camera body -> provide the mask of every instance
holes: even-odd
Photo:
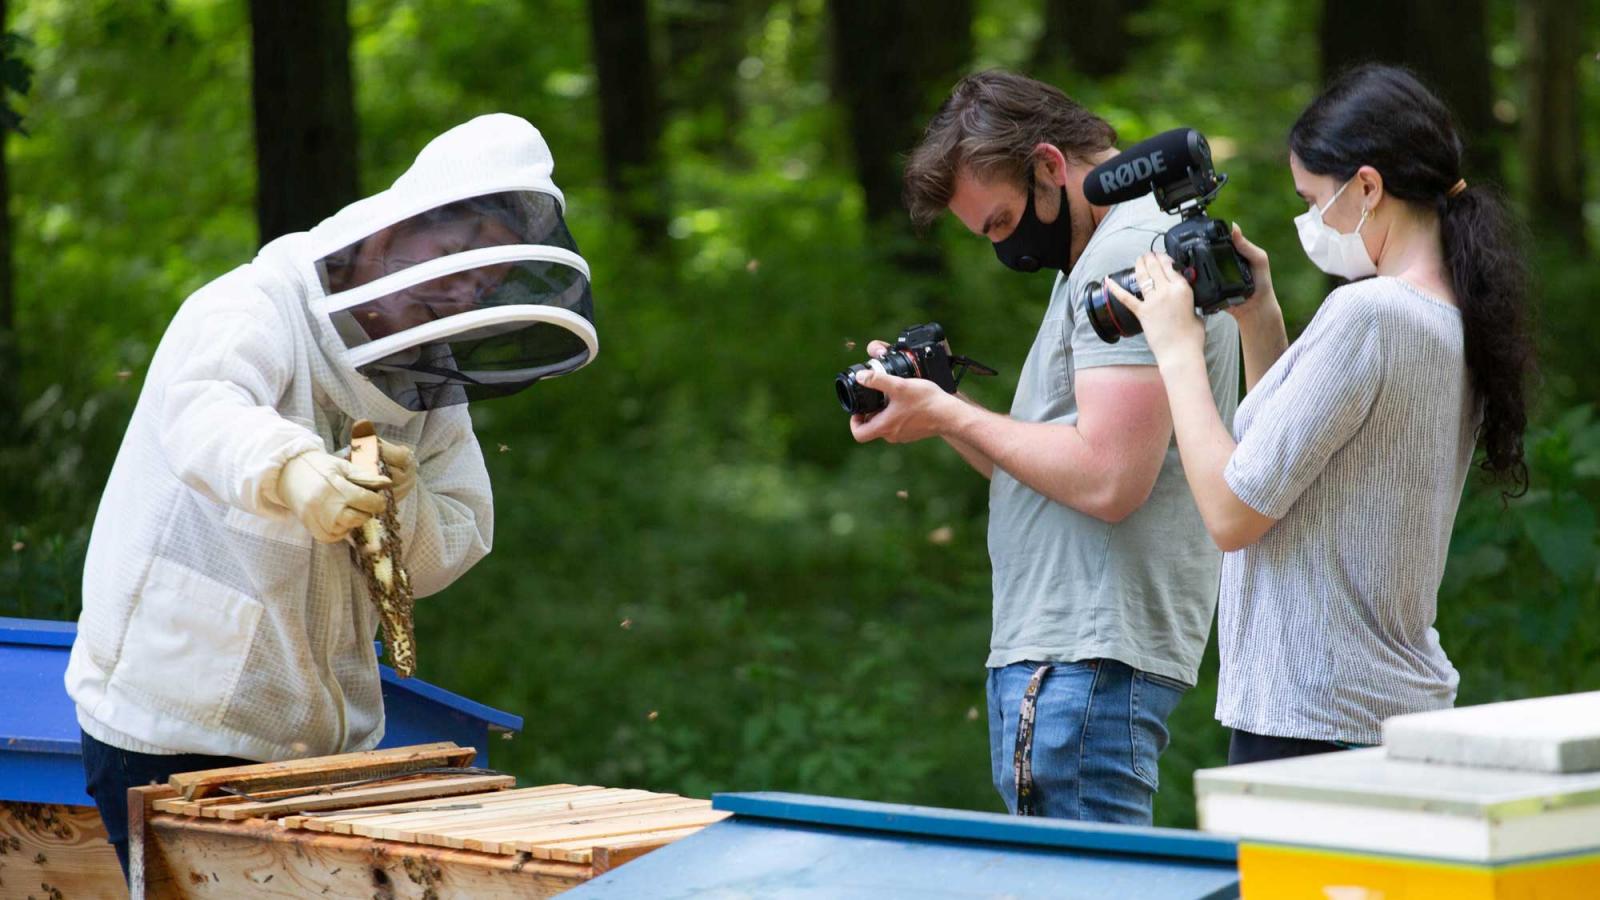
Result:
[[[956,392],[958,379],[953,369],[950,349],[942,326],[935,322],[907,327],[901,332],[892,348],[882,358],[851,366],[836,377],[835,384],[838,400],[847,413],[860,414],[875,412],[884,408],[887,404],[884,393],[857,384],[856,375],[869,369],[876,369],[891,375],[908,378],[926,378],[948,393]]]
[[[1196,310],[1207,315],[1243,302],[1255,291],[1252,271],[1234,247],[1228,222],[1208,216],[1206,210],[1228,178],[1216,172],[1205,137],[1193,129],[1180,129],[1150,139],[1092,171],[1085,184],[1100,187],[1100,197],[1119,202],[1152,191],[1163,212],[1178,212],[1182,220],[1163,235],[1165,250],[1179,273],[1192,285]],[[1110,344],[1143,331],[1136,317],[1098,281],[1084,287],[1082,304],[1098,337]],[[1132,267],[1107,276],[1128,292],[1143,298]],[[1149,175],[1147,181],[1130,183],[1117,175],[1125,170]]]
[[[857,381],[857,375],[869,369],[904,378],[921,378],[931,381],[947,393],[955,393],[965,375],[969,373],[985,376],[997,375],[996,370],[968,357],[952,354],[943,329],[937,322],[909,327],[901,332],[894,345],[882,358],[851,366],[835,378],[836,397],[845,411],[854,415],[871,413],[884,409],[889,402],[882,392],[861,386]]]

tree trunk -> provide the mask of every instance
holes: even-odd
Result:
[[[733,147],[734,132],[743,112],[739,100],[739,65],[746,56],[746,41],[753,10],[750,0],[679,0],[665,7],[666,90],[671,107],[693,114],[695,144],[703,151],[726,156]]]
[[[16,331],[15,305],[11,223],[9,200],[9,175],[6,149],[9,142],[9,129],[0,128],[0,429],[7,435],[16,435],[21,412],[19,397],[21,370]],[[0,0],[0,17],[3,17],[5,0]],[[0,18],[0,34],[4,33],[3,18]]]
[[[939,269],[938,253],[928,242],[911,242],[909,221],[902,206],[902,156],[917,143],[923,128],[971,58],[973,0],[875,0],[871,3],[854,0],[831,0],[829,5],[833,62],[832,87],[844,110],[846,129],[870,224],[892,226],[879,231],[891,245],[889,254],[909,269]]]
[[[0,437],[1,442],[18,436],[20,416],[20,363],[15,331],[15,301],[7,151],[11,129],[0,121],[0,429],[7,437]],[[7,34],[7,0],[0,0],[0,72],[7,71],[4,39]],[[0,77],[0,107],[7,104],[10,85]]]
[[[1525,0],[1517,5],[1519,38],[1522,48],[1524,81],[1527,99],[1522,118],[1522,160],[1526,168],[1528,209],[1534,210],[1533,225],[1542,233],[1568,244],[1580,254],[1587,252],[1584,215],[1585,173],[1583,154],[1579,62],[1585,54],[1585,0]]]
[[[249,0],[252,32],[253,90],[258,178],[257,203],[260,240],[265,243],[283,234],[308,229],[358,197],[357,130],[349,52],[350,38],[346,0]]]
[[[1124,70],[1130,57],[1139,44],[1128,31],[1128,18],[1149,6],[1149,0],[1044,0],[1044,29],[1035,48],[1034,65],[1040,68],[1069,66],[1077,72],[1092,77],[1104,77],[1117,74]]]
[[[662,120],[653,53],[647,0],[589,0],[590,26],[600,105],[601,145],[607,186],[619,213],[630,223],[645,248],[661,247],[668,213],[660,155]]]
[[[1319,32],[1324,83],[1354,64],[1370,61],[1402,65],[1414,71],[1451,109],[1466,147],[1465,176],[1502,181],[1501,144],[1506,135],[1494,118],[1487,30],[1487,0],[1325,0]]]

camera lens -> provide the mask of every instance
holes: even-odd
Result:
[[[871,402],[864,395],[871,392],[855,383],[854,375],[848,372],[839,374],[835,381],[836,396],[841,406],[847,413],[854,414],[869,411],[865,407]],[[882,404],[882,397],[881,392],[878,397],[878,404]]]
[[[857,384],[855,375],[870,368],[867,364],[855,364],[837,376],[835,382],[836,394],[842,408],[851,415],[875,412],[886,407],[886,399],[883,393]]]
[[[1123,337],[1129,337],[1142,333],[1142,326],[1132,312],[1105,289],[1103,282],[1093,282],[1085,287],[1083,295],[1083,307],[1097,336],[1106,343],[1116,343]],[[1130,268],[1112,274],[1108,277],[1133,295],[1142,299],[1142,293],[1137,285],[1134,269]]]
[[[856,375],[873,367],[873,362],[878,362],[885,373],[899,377],[910,378],[919,377],[919,371],[913,353],[903,350],[891,350],[882,359],[854,365],[838,375],[835,381],[837,399],[845,411],[852,414],[862,414],[882,410],[888,403],[883,393],[860,385],[856,382]]]

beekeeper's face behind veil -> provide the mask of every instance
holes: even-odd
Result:
[[[513,393],[541,379],[566,374],[588,363],[598,351],[588,270],[563,220],[561,195],[548,177],[552,162],[539,134],[520,120],[508,130],[526,146],[508,156],[513,164],[497,180],[492,161],[457,159],[451,173],[452,153],[482,156],[484,135],[458,135],[475,128],[481,132],[509,117],[486,117],[446,133],[425,149],[414,166],[389,191],[342,211],[335,219],[348,219],[363,206],[387,206],[390,214],[365,217],[376,228],[318,258],[315,266],[325,295],[313,303],[337,332],[345,361],[401,406],[414,411]],[[449,181],[451,174],[463,187],[412,191],[406,181]]]

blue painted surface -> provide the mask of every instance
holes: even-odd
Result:
[[[79,727],[63,681],[76,623],[0,617],[0,800],[88,805],[92,802],[84,790]],[[523,718],[492,708],[417,679],[400,679],[389,666],[380,666],[387,730],[380,748],[449,740],[478,749],[477,765],[488,766],[488,747],[502,734],[522,730]]]
[[[0,752],[0,800],[92,806],[93,802],[83,787],[85,780],[80,750],[76,746],[72,752]]]
[[[59,702],[67,697],[62,681],[69,647],[30,644],[7,645],[0,636],[0,751],[77,752],[78,729],[72,704]]]
[[[742,816],[963,839],[1206,860],[1234,864],[1237,860],[1237,841],[1180,829],[1139,827],[1015,816],[1000,814],[776,792],[716,794],[712,807]]]
[[[39,620],[8,617],[0,617],[0,642],[15,644],[30,644],[44,646],[70,647],[76,635],[76,623],[47,620]]]
[[[734,817],[628,863],[568,893],[573,898],[638,898],[644,900],[702,897],[807,900],[814,898],[1062,898],[1066,900],[1228,900],[1239,897],[1235,842],[1167,829],[1126,828],[819,797],[758,795],[719,795],[716,806],[736,812]]]
[[[430,701],[505,732],[520,732],[524,726],[522,717],[491,707],[416,678],[406,679],[401,677],[388,665],[379,665],[385,687],[385,699],[389,697],[391,685],[405,692]],[[377,654],[382,655],[381,644],[377,644]]]

